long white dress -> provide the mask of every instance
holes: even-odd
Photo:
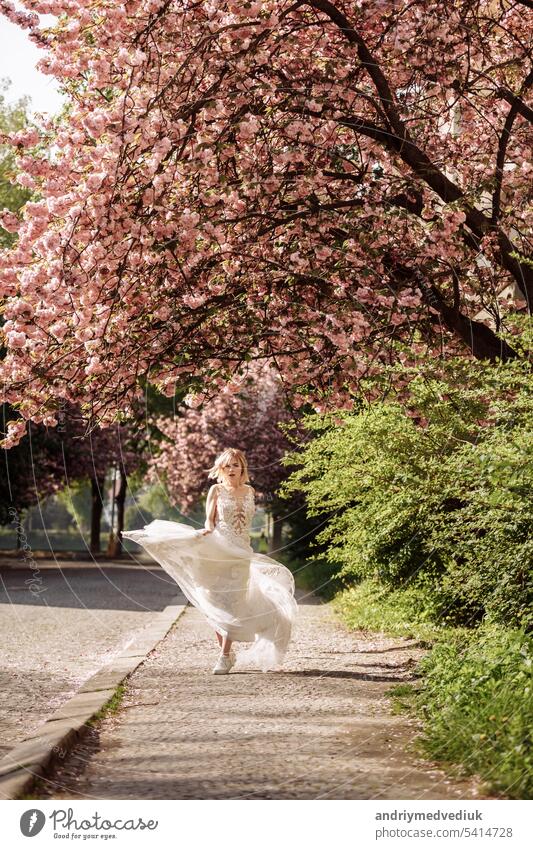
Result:
[[[297,613],[293,575],[284,565],[265,555],[255,552],[250,543],[250,528],[255,509],[253,489],[248,488],[245,496],[237,496],[219,484],[215,525],[212,533],[204,534],[183,523],[165,520],[154,520],[142,529],[123,532],[122,536],[139,543],[177,583],[189,601],[201,611],[215,630],[235,641],[253,644],[238,652],[236,668],[249,665],[265,671],[280,668],[290,639],[292,626]]]

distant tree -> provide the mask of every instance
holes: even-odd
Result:
[[[18,445],[10,449],[1,449],[0,496],[0,524],[17,523],[19,542],[21,529],[20,525],[25,510],[40,501],[45,499],[51,494],[60,490],[64,484],[57,433],[40,425],[32,424],[28,427],[28,432]],[[9,405],[1,405],[0,410],[0,432],[5,432],[5,420]]]
[[[124,526],[124,506],[128,475],[144,463],[143,447],[138,445],[135,428],[118,423],[106,429],[98,428],[87,435],[83,416],[75,405],[66,404],[60,414],[58,426],[52,429],[32,422],[27,433],[17,446],[2,450],[2,473],[0,477],[0,524],[12,523],[15,511],[19,517],[26,508],[43,500],[53,493],[63,492],[63,503],[68,503],[68,490],[72,489],[75,496],[82,481],[89,481],[91,496],[90,549],[94,554],[101,551],[101,521],[105,498],[106,475],[112,467],[117,467],[119,483],[114,496],[117,512],[117,531],[110,545],[115,556],[121,554],[120,533]],[[5,419],[0,425],[0,433],[5,433]],[[4,420],[10,405],[3,405]]]
[[[6,209],[13,213],[17,213],[30,198],[32,193],[30,188],[26,187],[28,182],[25,176],[17,174],[16,156],[13,146],[0,143],[0,209]],[[10,80],[0,78],[0,135],[15,133],[22,130],[30,125],[30,120],[28,116],[28,98],[24,97],[13,104],[7,103],[5,95],[10,86]],[[13,245],[16,239],[16,235],[0,227],[0,249]]]
[[[289,472],[280,461],[291,445],[281,426],[294,421],[294,415],[287,406],[281,384],[273,370],[263,363],[253,362],[245,374],[220,392],[213,400],[200,404],[200,397],[188,396],[189,405],[175,418],[158,418],[157,425],[164,436],[159,452],[150,463],[148,473],[150,481],[163,480],[168,488],[169,499],[185,513],[189,513],[205,494],[210,483],[206,474],[217,454],[227,447],[241,448],[247,458],[251,482],[256,491],[257,502],[262,504],[272,517],[274,531],[271,543],[273,548],[279,548],[284,513],[292,508],[277,497],[276,489]]]
[[[112,495],[117,513],[117,527],[116,532],[112,529],[109,545],[109,552],[114,556],[121,556],[120,532],[124,529],[124,507],[126,495],[128,475],[138,469],[144,462],[143,448],[137,440],[138,429],[130,425],[117,423],[107,428],[100,428],[86,433],[86,424],[79,409],[73,405],[67,404],[62,412],[62,420],[56,429],[61,437],[61,445],[64,461],[64,482],[67,487],[71,481],[89,480],[91,487],[91,512],[90,549],[94,554],[101,551],[101,523],[105,497],[105,484],[108,471],[117,469],[117,485]]]

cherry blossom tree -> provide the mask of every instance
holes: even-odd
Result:
[[[318,412],[332,405],[351,409],[365,379],[395,355],[395,341],[410,342],[412,358],[463,348],[478,358],[515,357],[512,344],[502,338],[516,308],[532,302],[531,225],[527,218],[531,181],[532,3],[518,0],[336,0],[250,0],[99,0],[25,0],[26,13],[1,0],[0,9],[44,48],[41,69],[59,79],[72,102],[61,118],[42,120],[42,127],[10,134],[25,186],[35,192],[20,218],[6,211],[1,226],[19,234],[16,244],[0,256],[7,354],[0,366],[4,400],[18,407],[23,418],[11,424],[5,446],[17,444],[28,419],[54,426],[62,399],[79,403],[94,427],[130,413],[145,378],[169,396],[177,384],[212,398],[253,359],[272,359],[297,407],[310,401]],[[41,30],[36,12],[59,15],[55,28]],[[516,294],[508,305],[500,293],[510,286]]]
[[[187,405],[176,418],[160,417],[155,423],[164,437],[159,446],[159,453],[149,462],[148,480],[152,482],[163,481],[171,503],[186,514],[204,497],[213,481],[207,478],[207,473],[217,454],[228,447],[240,448],[246,455],[251,483],[256,492],[256,503],[263,506],[273,518],[272,548],[279,548],[283,519],[294,508],[294,504],[279,500],[277,489],[290,472],[280,461],[292,445],[291,437],[283,431],[284,424],[304,438],[287,404],[280,379],[271,368],[259,361],[251,365],[246,377],[229,389],[225,387],[209,402],[201,404],[199,395],[186,398]]]

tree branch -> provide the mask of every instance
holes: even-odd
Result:
[[[495,225],[499,218],[501,206],[501,195],[505,162],[508,145],[510,141],[512,128],[519,111],[518,102],[515,100],[510,109],[506,118],[502,132],[499,140],[495,173],[495,187],[493,192],[492,207],[492,221]],[[522,94],[530,88],[533,83],[533,68],[524,81],[520,94]]]
[[[449,306],[440,292],[435,285],[427,283],[421,271],[417,270],[414,274],[416,284],[422,293],[427,303],[438,311],[448,329],[458,336],[466,346],[477,359],[484,359],[494,362],[499,359],[504,362],[517,357],[516,352],[488,326],[465,315],[455,306]]]
[[[467,201],[462,190],[439,169],[413,140],[398,113],[392,91],[384,74],[361,36],[339,9],[328,0],[306,0],[305,4],[325,13],[342,31],[348,41],[356,46],[361,63],[367,70],[375,86],[392,132],[357,117],[350,118],[348,123],[340,122],[346,126],[352,126],[354,130],[375,139],[400,155],[403,161],[440,196],[445,203],[461,201],[461,207],[466,216],[466,224],[479,239],[487,233],[497,231],[501,266],[513,275],[531,310],[533,306],[533,267],[516,259],[517,250],[507,235],[479,210]]]
[[[496,96],[505,100],[512,106],[515,105],[519,113],[531,123],[533,124],[533,109],[526,104],[518,95],[515,95],[508,89],[501,87],[496,92]]]

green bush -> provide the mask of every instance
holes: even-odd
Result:
[[[417,374],[404,371],[405,398],[369,404],[361,412],[306,416],[305,425],[316,437],[286,459],[296,468],[282,486],[282,492],[304,491],[310,515],[330,514],[330,519],[317,537],[317,545],[327,546],[324,556],[348,583],[370,578],[393,590],[414,587],[433,598],[434,621],[454,625],[476,625],[486,616],[507,626],[531,626],[533,605],[532,536],[533,525],[532,450],[533,410],[529,364],[522,359],[499,365],[457,359]]]
[[[316,552],[308,567],[329,576],[329,584],[339,588],[332,605],[350,627],[416,638],[434,646],[419,666],[420,677],[406,704],[407,684],[397,689],[406,705],[419,711],[425,722],[420,746],[431,758],[460,765],[465,772],[485,778],[493,790],[513,798],[533,798],[533,557],[533,465],[532,450],[533,412],[530,365],[526,355],[502,365],[459,359],[422,365],[418,372],[395,370],[396,397],[382,393],[381,400],[362,405],[359,412],[306,416],[304,425],[314,436],[285,459],[294,469],[282,488],[282,493],[304,492],[310,515],[328,519],[316,539]],[[520,353],[532,349],[525,320],[526,333],[512,342]]]
[[[293,572],[297,586],[302,589],[320,596],[327,601],[337,598],[339,593],[344,589],[344,581],[336,575],[336,569],[329,562],[322,558],[314,558],[304,563],[293,560],[292,562],[287,564]]]

